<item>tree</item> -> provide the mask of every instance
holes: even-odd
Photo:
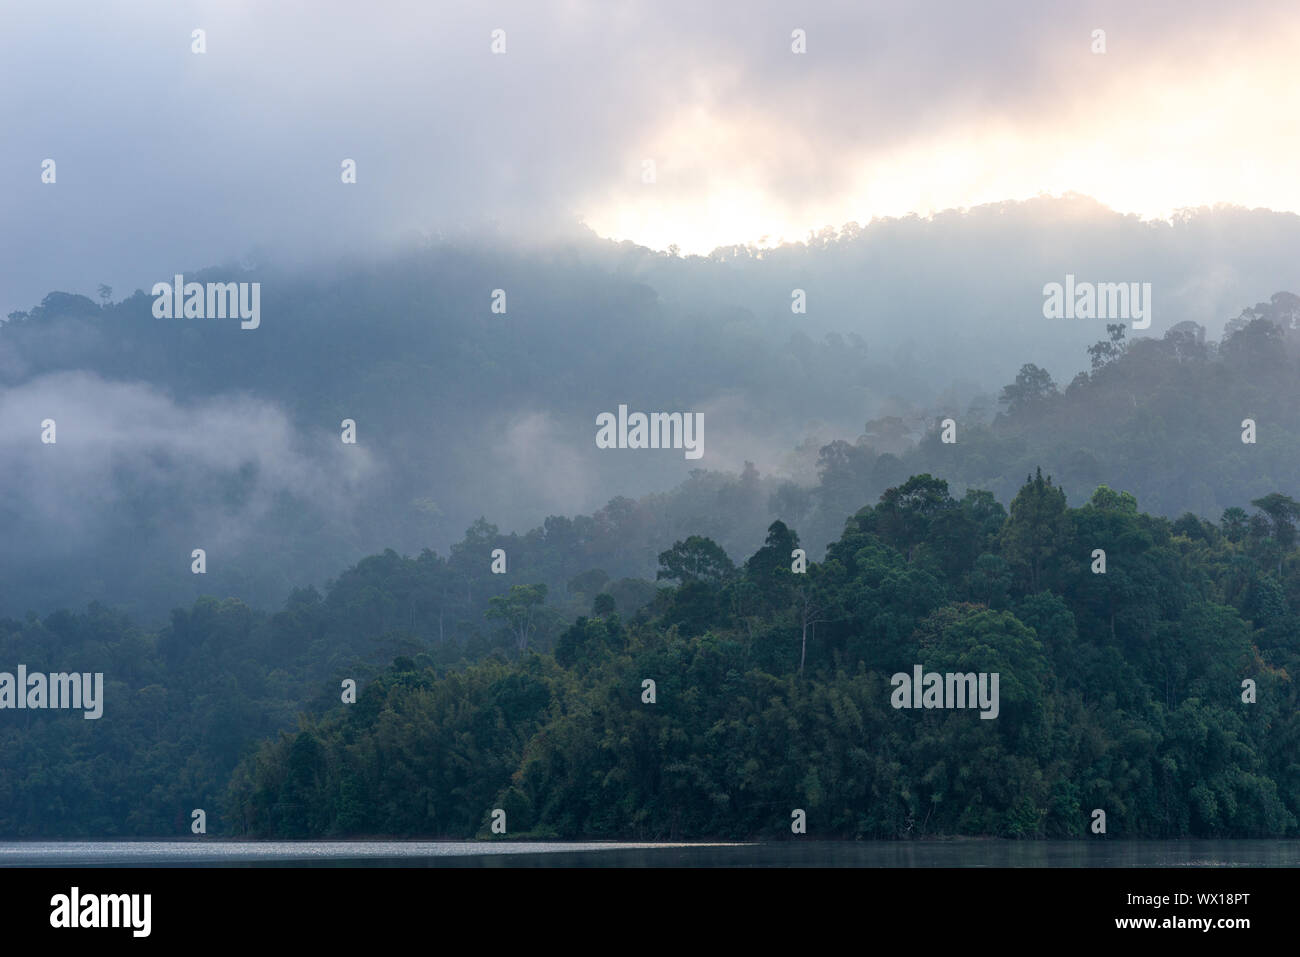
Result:
[[[1279,580],[1282,575],[1283,556],[1294,547],[1296,539],[1296,522],[1300,517],[1300,503],[1280,493],[1271,493],[1261,498],[1252,500],[1251,504],[1266,514],[1272,523],[1272,537],[1277,555],[1277,569]]]
[[[1131,515],[1136,515],[1138,511],[1138,503],[1136,497],[1125,491],[1116,492],[1104,484],[1097,487],[1090,499],[1088,505],[1093,508],[1105,511],[1119,512]]]
[[[683,585],[694,582],[720,583],[735,574],[735,566],[720,546],[712,540],[706,537],[695,535],[676,543],[668,550],[661,553],[658,557],[660,567],[656,576],[657,580],[675,580]]]
[[[795,590],[796,612],[801,628],[801,652],[799,674],[803,673],[810,630],[814,633],[816,624],[830,621],[826,616],[830,606],[830,596],[821,583],[820,566],[810,566],[805,574],[798,576],[801,580]]]
[[[451,546],[448,564],[457,571],[457,576],[465,585],[465,601],[467,605],[473,602],[472,585],[489,573],[491,551],[498,539],[499,530],[497,526],[488,522],[485,517],[480,516],[467,530],[462,541]]]
[[[1000,703],[1004,713],[1003,720],[1009,719],[1014,711],[1035,713],[1041,708],[1049,666],[1045,650],[1036,633],[1009,611],[999,611],[969,606],[949,606],[921,623],[923,655],[936,671],[973,672],[997,672],[1000,676]],[[934,622],[937,627],[927,628],[927,622]]]
[[[787,577],[791,572],[792,552],[799,544],[798,535],[783,522],[778,519],[769,526],[764,545],[746,562],[744,568],[746,577],[759,586],[769,600],[780,600],[778,592],[788,584]]]
[[[507,596],[495,596],[490,599],[485,618],[504,621],[516,640],[518,648],[522,653],[526,648],[531,634],[535,631],[538,609],[544,604],[548,588],[543,584],[531,584],[529,585],[513,585]]]
[[[1125,326],[1122,322],[1117,324],[1107,324],[1106,328],[1109,335],[1108,340],[1099,342],[1091,346],[1087,350],[1091,358],[1092,369],[1095,371],[1122,355],[1125,350],[1124,342]]]
[[[1205,328],[1192,321],[1184,321],[1176,324],[1165,333],[1163,343],[1179,363],[1195,362],[1204,363],[1209,357],[1209,350],[1205,342]]]
[[[874,512],[877,533],[888,543],[905,554],[910,563],[915,548],[929,537],[932,524],[941,514],[958,510],[958,502],[949,494],[947,481],[925,474],[909,478],[902,486],[886,490]]]
[[[1261,302],[1243,310],[1239,317],[1228,322],[1225,326],[1225,339],[1230,337],[1255,320],[1267,321],[1285,331],[1300,329],[1300,297],[1288,292],[1279,292],[1274,294],[1268,303]]]
[[[897,453],[906,451],[910,444],[912,430],[906,420],[898,416],[887,416],[867,421],[864,430],[864,435],[870,445],[877,450]]]
[[[1028,478],[1011,504],[1009,518],[1003,533],[1003,549],[1008,558],[1023,564],[1029,574],[1029,592],[1034,593],[1043,587],[1044,570],[1049,559],[1059,551],[1068,537],[1069,521],[1064,490],[1052,485],[1051,476],[1045,479],[1039,467],[1034,478]]]
[[[970,588],[972,595],[990,608],[994,608],[1005,598],[1012,581],[1008,563],[1000,556],[986,552],[979,556],[970,575]]]
[[[1055,383],[1047,371],[1031,363],[1022,366],[1014,383],[1004,387],[998,401],[1008,406],[1008,415],[1015,415],[1023,411],[1037,406],[1046,400],[1059,394]]]
[[[784,481],[770,497],[768,507],[769,512],[779,518],[798,523],[811,511],[813,503],[811,491],[791,481]]]
[[[862,444],[851,444],[838,438],[820,449],[817,468],[820,480],[817,492],[820,508],[830,515],[851,514],[859,507],[864,499],[873,474],[873,452]]]
[[[1245,537],[1248,525],[1248,515],[1242,508],[1234,506],[1224,510],[1220,522],[1224,534],[1230,542],[1238,543]]]
[[[1283,329],[1268,319],[1258,318],[1252,320],[1230,335],[1227,328],[1220,346],[1220,353],[1229,365],[1254,374],[1279,372],[1285,365],[1285,338]]]

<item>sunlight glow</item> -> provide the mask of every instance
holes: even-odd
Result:
[[[883,150],[866,143],[849,155],[832,154],[795,121],[760,113],[731,118],[694,108],[670,120],[627,155],[628,168],[639,168],[640,157],[660,157],[658,183],[629,189],[626,183],[589,197],[581,215],[601,235],[663,249],[674,243],[685,253],[706,254],[719,245],[807,240],[809,233],[884,216],[929,215],[942,210],[1072,192],[1090,196],[1118,212],[1165,220],[1181,208],[1226,204],[1300,212],[1300,85],[1295,82],[1294,48],[1300,32],[1275,31],[1268,44],[1224,62],[1161,63],[1126,70],[1103,85],[1079,89],[1070,100],[1028,122],[994,114],[958,118],[941,129],[918,131],[896,150]],[[809,188],[807,181],[784,183],[782,171],[811,165],[822,173],[823,189]]]

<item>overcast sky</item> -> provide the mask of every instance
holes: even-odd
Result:
[[[0,6],[0,224],[0,311],[30,307],[52,288],[93,295],[98,282],[114,284],[117,298],[181,271],[257,254],[312,258],[347,250],[375,252],[416,235],[497,227],[509,235],[534,237],[584,222],[601,235],[697,253],[728,243],[800,238],[824,226],[1072,190],[1121,210],[1147,216],[1218,202],[1300,211],[1300,85],[1295,82],[1300,15],[1294,2],[990,2],[824,3],[529,0],[523,3],[378,2],[62,2]],[[356,186],[339,182],[345,157],[359,165]],[[41,184],[41,162],[57,162],[57,184]],[[206,30],[206,54],[190,52],[195,28]],[[806,30],[807,53],[791,52],[794,29]],[[506,53],[491,53],[492,30],[505,30]],[[1106,54],[1091,52],[1095,29],[1106,30]],[[655,183],[643,183],[644,160],[655,161]]]

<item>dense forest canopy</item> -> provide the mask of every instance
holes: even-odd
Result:
[[[865,837],[971,834],[1024,837],[1083,835],[1093,808],[1106,810],[1114,836],[1275,836],[1295,833],[1300,802],[1300,717],[1293,675],[1300,664],[1300,558],[1295,545],[1300,504],[1278,492],[1225,512],[1219,522],[1143,514],[1134,495],[1101,486],[1074,509],[1051,477],[1036,471],[1006,508],[988,491],[952,495],[946,481],[921,473],[854,513],[822,559],[794,572],[799,533],[781,520],[770,524],[764,545],[738,565],[709,537],[689,535],[658,555],[660,583],[613,579],[599,567],[574,576],[560,602],[535,578],[565,562],[582,540],[558,521],[526,545],[479,523],[446,559],[429,552],[411,560],[387,551],[356,565],[325,590],[300,589],[272,616],[233,600],[201,599],[154,634],[103,608],[0,623],[0,655],[38,670],[68,663],[107,674],[105,718],[96,723],[28,710],[0,736],[0,832],[6,836],[175,835],[185,832],[191,807],[205,807],[215,833],[287,837],[339,835],[476,836],[493,808],[505,809],[512,835],[635,837],[774,837],[787,831],[791,808],[805,808],[820,836]],[[992,722],[961,710],[909,712],[891,709],[889,676],[918,664],[933,670],[1001,674],[1001,711]],[[496,542],[520,549],[517,570],[493,576],[488,555]],[[339,689],[349,676],[362,685],[355,703],[343,704]],[[654,704],[644,702],[645,678],[657,683]]]

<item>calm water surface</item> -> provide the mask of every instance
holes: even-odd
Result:
[[[793,841],[737,844],[578,842],[460,842],[375,841],[357,842],[0,842],[0,866],[290,866],[531,867],[679,867],[683,866],[768,867],[1300,867],[1300,840],[1131,842],[1100,840],[1025,842],[991,840],[864,842]]]

